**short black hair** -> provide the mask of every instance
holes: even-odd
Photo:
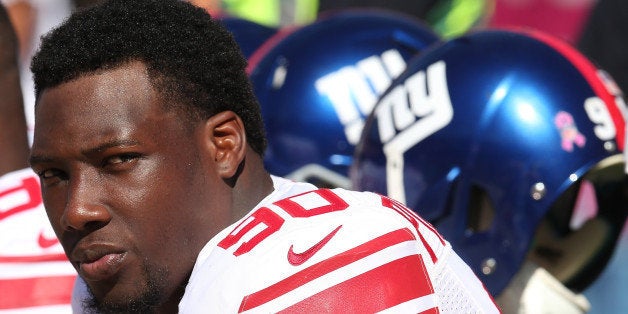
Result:
[[[133,61],[141,61],[146,65],[152,85],[166,100],[196,119],[207,118],[217,113],[228,110],[234,111],[243,120],[249,144],[253,150],[262,156],[266,146],[266,139],[259,104],[254,95],[246,70],[247,62],[231,33],[204,10],[184,1],[174,0],[110,0],[93,7],[75,12],[66,21],[43,37],[39,50],[33,58],[31,65],[35,86],[35,94],[37,101],[44,90],[93,72],[115,68]]]

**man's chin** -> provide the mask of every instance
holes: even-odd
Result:
[[[120,288],[126,291],[115,291],[115,288],[108,292],[105,296],[97,298],[88,284],[87,286],[88,297],[83,302],[83,306],[87,313],[153,313],[164,301],[167,297],[163,295],[166,290],[166,279],[168,275],[168,270],[149,268],[144,270],[145,282],[138,281],[135,286],[127,289]]]
[[[87,311],[87,313],[153,313],[159,305],[161,300],[161,295],[148,291],[141,296],[134,298],[128,298],[124,300],[114,301],[107,300],[99,301],[92,294],[88,299],[84,300],[84,307]]]

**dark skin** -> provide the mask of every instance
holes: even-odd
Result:
[[[134,61],[113,69],[92,73],[43,91],[35,110],[36,125],[30,163],[42,180],[42,193],[48,217],[71,262],[88,285],[98,301],[124,305],[127,298],[139,298],[148,289],[146,269],[154,271],[153,276],[161,276],[159,303],[156,312],[175,313],[198,253],[204,245],[217,233],[244,215],[274,189],[269,174],[264,170],[262,159],[247,144],[242,120],[232,111],[221,112],[205,120],[190,123],[189,118],[175,110],[165,110],[160,95],[152,86],[143,63]]]

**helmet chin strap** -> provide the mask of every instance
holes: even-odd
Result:
[[[495,299],[503,313],[513,313],[524,314],[529,313],[564,314],[587,313],[590,309],[590,304],[584,295],[576,293],[566,287],[548,272],[531,261],[526,261],[523,266],[503,292]]]

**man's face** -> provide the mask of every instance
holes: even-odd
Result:
[[[220,179],[212,170],[205,144],[203,122],[190,127],[175,110],[164,110],[159,96],[152,87],[142,64],[135,62],[114,69],[88,75],[44,91],[36,108],[36,127],[31,157],[32,167],[40,175],[44,202],[49,219],[71,262],[88,285],[98,303],[124,306],[139,302],[176,302],[181,295],[198,253],[204,244],[227,223],[229,217],[224,204],[228,203],[220,189]]]

